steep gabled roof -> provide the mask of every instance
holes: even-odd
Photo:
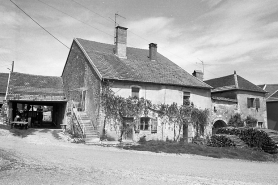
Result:
[[[218,78],[208,80],[204,81],[204,82],[208,84],[214,88],[212,91],[213,92],[225,91],[234,90],[240,90],[256,92],[265,93],[267,92],[265,91],[256,85],[252,83],[247,80],[236,74],[231,74],[233,75],[230,75]]]
[[[115,46],[113,45],[101,43],[80,39],[79,38],[74,40],[79,46],[83,52],[88,57],[91,62],[92,66],[96,69],[102,79],[117,80],[127,81],[142,82],[147,82],[151,83],[172,85],[185,86],[189,86],[201,88],[205,88],[210,89],[210,86],[194,77],[177,65],[162,55],[157,52],[157,60],[152,61],[148,58],[149,54],[149,50],[127,47],[127,59],[121,59],[116,56],[113,52]]]
[[[64,96],[62,77],[48,76],[34,75],[15,72],[12,72],[10,77],[9,88],[9,94],[33,95],[41,95],[60,96]]]
[[[0,93],[6,93],[7,86],[9,75],[9,73],[0,73]]]
[[[270,97],[278,91],[278,84],[265,84],[263,85],[259,85],[262,89],[263,87],[263,90],[267,91],[266,98],[269,98]]]

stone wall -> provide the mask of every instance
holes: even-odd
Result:
[[[250,92],[238,91],[237,94],[238,103],[238,107],[240,112],[243,116],[243,120],[244,119],[249,115],[257,119],[259,123],[260,122],[263,122],[263,127],[266,128],[267,128],[267,118],[266,105],[266,101],[265,94],[263,93]],[[248,108],[247,105],[247,98],[259,98],[260,102],[260,108]]]
[[[92,121],[94,125],[98,126],[100,124],[98,119],[99,115],[100,95],[101,82],[99,78],[94,70],[89,63],[89,62],[75,41],[74,41],[63,72],[62,76],[64,85],[64,89],[66,93],[67,98],[69,102],[72,100],[81,103],[82,93],[86,93],[85,98],[85,111]]]

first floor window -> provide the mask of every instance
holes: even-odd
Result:
[[[149,126],[150,118],[148,117],[141,117],[140,120],[140,130],[149,130]]]
[[[258,98],[247,98],[247,107],[250,108],[258,108],[256,109],[260,108],[260,99]]]
[[[135,97],[139,98],[139,94],[140,88],[138,87],[132,87],[132,92],[131,96],[134,97]]]
[[[249,108],[253,108],[254,106],[254,98],[247,98],[247,107]]]
[[[190,105],[190,92],[183,92],[183,105]]]

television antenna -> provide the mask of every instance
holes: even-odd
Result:
[[[115,17],[114,21],[115,25],[114,36],[114,44],[116,44],[116,27],[120,25],[118,24],[117,23],[117,17],[119,17],[125,19],[127,19],[119,14],[117,13],[119,12],[115,13]]]

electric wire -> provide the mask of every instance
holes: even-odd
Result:
[[[19,9],[27,16],[40,27],[45,31],[51,36],[67,48],[70,49],[70,48],[56,37],[41,25],[28,14],[15,3],[11,0],[10,1]]]
[[[113,37],[114,39],[114,36],[99,29],[89,24],[87,24],[87,23],[75,18],[72,16],[54,7],[40,0],[36,0],[48,6],[49,7],[50,7],[56,10],[57,11],[58,11],[76,20],[90,27],[95,29],[108,35]]]

